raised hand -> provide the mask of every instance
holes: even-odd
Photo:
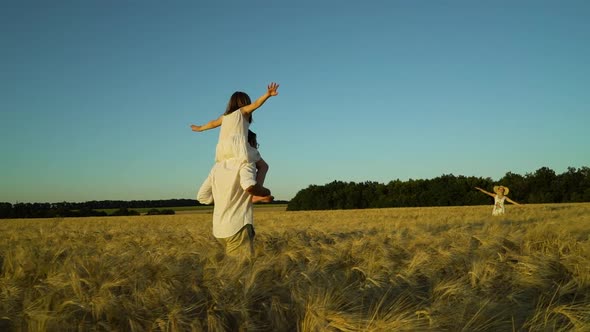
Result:
[[[268,92],[270,96],[274,96],[278,95],[278,91],[277,91],[279,86],[277,83],[273,82],[267,86],[267,92]]]
[[[202,131],[201,127],[203,126],[191,125],[192,132],[193,131],[200,132]]]

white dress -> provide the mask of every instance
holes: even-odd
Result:
[[[229,114],[223,116],[218,142],[216,148],[216,152],[215,161],[218,162],[230,159],[235,158],[242,162],[255,162],[261,159],[259,152],[248,143],[247,138],[249,126],[250,124],[248,120],[241,112],[241,110],[237,110]]]
[[[494,198],[494,205],[492,213],[493,216],[505,215],[505,208],[504,204],[506,197],[506,196],[501,197],[503,198],[498,198],[498,195],[495,195]]]

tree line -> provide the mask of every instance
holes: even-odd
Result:
[[[0,219],[13,218],[43,218],[66,217],[115,216],[140,215],[140,213],[133,209],[144,208],[152,208],[146,213],[151,215],[160,214],[174,214],[174,210],[165,208],[176,207],[202,205],[195,200],[187,199],[169,199],[167,200],[134,200],[130,201],[114,200],[110,200],[78,202],[38,203],[19,203],[13,204],[6,202],[0,202]],[[104,211],[108,209],[116,209],[110,214]]]
[[[375,208],[480,205],[491,204],[490,197],[473,189],[477,186],[492,192],[493,185],[501,184],[510,188],[510,197],[520,203],[551,203],[590,202],[590,167],[575,168],[570,166],[563,174],[556,174],[551,168],[543,167],[534,172],[523,175],[509,172],[497,181],[487,178],[449,174],[430,179],[411,179],[407,181],[393,180],[386,184],[368,181],[359,183],[336,181],[323,185],[313,185],[301,190],[289,201],[274,201],[275,204],[287,204],[287,211],[306,210],[352,209]],[[123,215],[139,215],[135,208],[152,208],[147,214],[174,214],[172,209],[160,210],[156,209],[187,206],[202,206],[199,202],[193,199],[169,199],[165,200],[134,200],[130,201],[114,200],[90,201],[78,203],[69,202],[51,203],[12,203],[0,202],[0,218],[39,218]],[[118,209],[110,214],[102,211],[106,209]]]
[[[509,196],[514,200],[520,203],[553,203],[590,202],[590,167],[575,168],[570,166],[563,174],[556,174],[551,168],[543,167],[534,172],[523,175],[509,172],[496,182],[490,178],[458,176],[447,174],[431,179],[425,179],[402,181],[398,179],[385,184],[371,181],[357,183],[353,182],[334,181],[324,185],[312,185],[298,192],[287,206],[287,211],[306,210],[352,209],[402,207],[454,206],[492,204],[490,197],[473,189],[477,186],[492,192],[493,185],[503,185],[509,187],[510,191]]]
[[[136,210],[125,208],[120,208],[108,213],[103,210],[96,210],[88,208],[74,209],[67,209],[60,205],[56,207],[52,204],[48,203],[18,203],[13,205],[9,203],[0,202],[0,219],[15,218],[55,218],[78,217],[114,216],[133,216],[142,214]],[[156,209],[154,208],[147,211],[146,215],[166,215],[175,214],[175,211],[171,209]]]
[[[146,214],[151,215],[165,215],[176,214],[172,207],[199,206],[203,206],[199,202],[193,199],[168,199],[166,200],[134,200],[130,201],[114,200],[110,200],[79,202],[37,203],[19,203],[13,204],[6,202],[0,202],[0,219],[15,218],[44,218],[67,217],[116,216],[125,216],[140,215],[140,213],[133,209],[144,208],[150,208]],[[289,201],[282,201],[278,200],[270,204],[285,204]],[[110,213],[103,211],[116,209]]]

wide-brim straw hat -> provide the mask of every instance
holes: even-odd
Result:
[[[507,195],[508,195],[509,191],[509,188],[504,186],[495,186],[494,185],[493,190],[497,195],[500,188],[503,188],[504,189],[504,193],[502,194]]]

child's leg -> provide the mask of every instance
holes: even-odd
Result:
[[[263,186],[265,179],[267,173],[269,168],[268,164],[262,159],[256,162],[257,171],[257,174],[256,179],[258,185],[259,183],[262,187]],[[252,196],[252,201],[253,203],[262,202],[271,202],[275,199],[274,198],[273,196]]]
[[[269,168],[268,164],[262,159],[261,159],[256,162],[257,174],[256,179],[257,183],[261,185],[262,187],[264,184],[265,178]]]

